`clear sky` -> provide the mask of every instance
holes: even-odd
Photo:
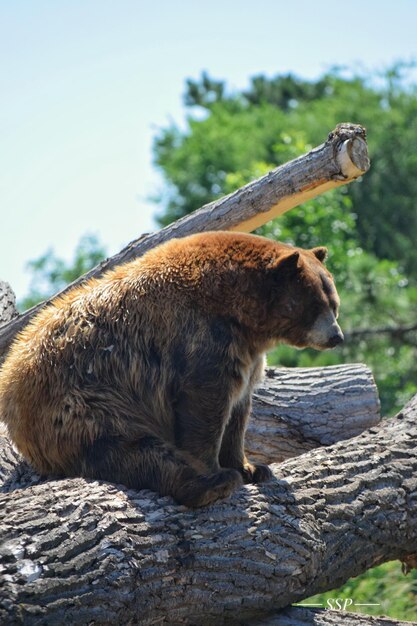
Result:
[[[20,298],[28,290],[25,263],[53,247],[58,255],[69,259],[81,235],[96,232],[112,254],[142,233],[157,228],[152,220],[157,208],[148,199],[162,184],[152,164],[152,139],[158,128],[166,126],[172,119],[180,123],[184,117],[182,97],[186,77],[198,78],[203,70],[237,88],[245,87],[251,75],[291,72],[312,79],[331,66],[359,64],[371,69],[382,69],[397,60],[417,59],[417,1],[353,0],[346,4],[325,0],[262,0],[160,1],[128,0],[0,0],[0,279],[9,281]]]

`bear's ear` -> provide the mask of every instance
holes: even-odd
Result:
[[[311,250],[311,251],[316,257],[320,262],[324,263],[326,260],[328,256],[328,251],[326,247],[316,247],[312,249]]]
[[[277,270],[292,273],[296,272],[299,262],[300,254],[297,250],[280,259],[276,267]]]

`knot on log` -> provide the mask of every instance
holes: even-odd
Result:
[[[327,142],[333,146],[334,158],[340,168],[340,172],[333,176],[333,180],[338,180],[342,181],[354,179],[364,174],[370,168],[370,162],[368,154],[366,139],[366,130],[363,126],[349,123],[342,123],[337,125],[335,129],[329,133]]]
[[[328,134],[328,141],[335,141],[335,139],[342,142],[350,139],[354,139],[358,137],[363,138],[361,139],[366,140],[366,128],[361,125],[357,124],[347,123],[339,123],[333,131]]]

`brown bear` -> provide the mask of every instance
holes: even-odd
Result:
[[[340,302],[331,275],[323,264],[326,248],[303,250],[253,235],[227,232],[208,232],[170,241],[151,250],[141,257],[71,290],[43,309],[15,340],[0,372],[0,415],[18,449],[42,475],[81,476],[121,483],[134,489],[149,488],[191,507],[206,505],[233,492],[244,482],[266,481],[272,474],[267,466],[251,464],[244,454],[244,435],[250,411],[252,390],[262,375],[265,351],[280,341],[299,347],[332,348],[344,339],[336,320]]]

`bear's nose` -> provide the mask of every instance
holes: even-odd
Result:
[[[343,335],[342,331],[338,330],[336,334],[335,334],[330,338],[328,342],[328,347],[333,348],[343,343],[344,339],[344,335]]]

